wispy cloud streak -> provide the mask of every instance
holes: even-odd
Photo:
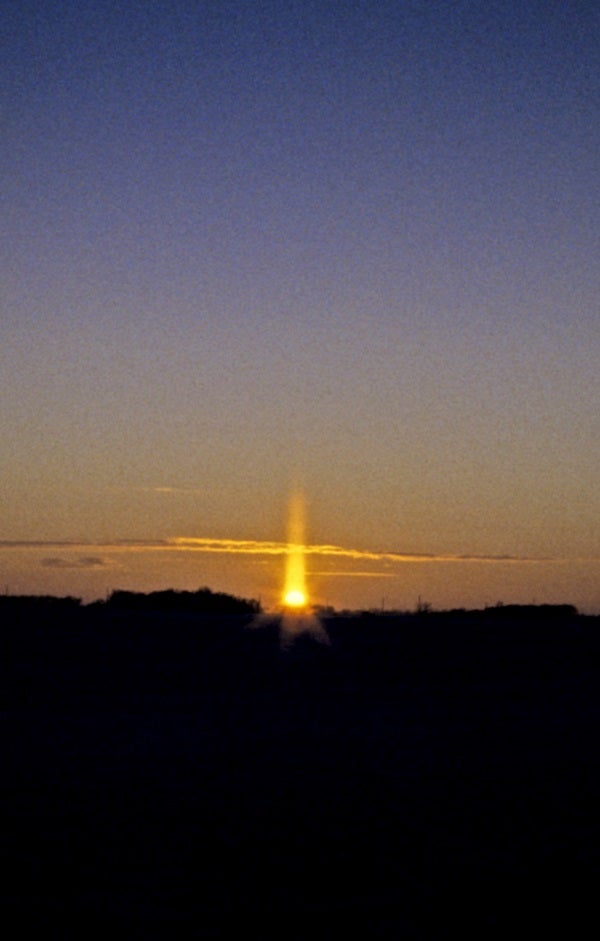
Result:
[[[60,557],[48,557],[41,560],[41,565],[49,568],[72,569],[87,569],[104,568],[113,564],[110,560],[94,556],[80,557],[75,559]]]
[[[205,488],[176,486],[166,485],[156,485],[154,486],[137,486],[139,487],[115,486],[106,488],[109,493],[123,493],[158,494],[183,495],[191,495],[206,494]]]
[[[346,559],[363,562],[367,561],[396,563],[411,562],[479,562],[485,563],[500,562],[506,563],[515,562],[528,562],[532,563],[557,561],[548,557],[522,557],[506,555],[485,555],[416,553],[392,551],[365,550],[338,546],[330,544],[317,544],[304,546],[304,555]],[[175,537],[167,541],[176,548],[209,553],[256,554],[266,554],[281,555],[289,551],[286,543],[273,541],[235,540],[194,537]]]
[[[0,550],[48,550],[53,549],[65,551],[156,552],[174,551],[213,554],[256,556],[281,556],[289,552],[286,542],[259,540],[245,540],[207,537],[189,537],[179,536],[156,540],[142,540],[128,539],[105,542],[13,540],[0,540]],[[532,564],[558,562],[599,562],[599,558],[567,558],[501,555],[416,553],[412,552],[368,550],[338,546],[331,544],[305,545],[304,552],[306,556],[362,562],[375,562],[393,565],[401,563],[433,563]]]

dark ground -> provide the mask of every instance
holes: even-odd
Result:
[[[3,914],[64,924],[79,919],[92,926],[100,919],[125,920],[143,936],[235,937],[262,932],[289,938],[353,932],[364,938],[542,936],[552,929],[579,938],[597,936],[598,816],[600,761],[598,749],[600,620],[549,609],[492,609],[489,613],[328,619],[329,648],[305,637],[284,653],[274,626],[247,630],[248,618],[92,609],[3,611],[1,678],[4,762],[1,778],[4,874],[0,896]]]

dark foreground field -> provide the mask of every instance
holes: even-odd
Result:
[[[305,638],[283,652],[275,625],[249,630],[247,616],[165,614],[84,608],[69,612],[40,608],[35,615],[6,607],[2,628],[3,819],[1,900],[3,914],[55,924],[80,919],[92,927],[101,918],[126,920],[144,936],[234,937],[264,931],[286,938],[334,935],[351,930],[365,938],[468,936],[542,937],[551,927],[579,938],[596,936],[599,841],[598,671],[600,650],[599,621],[567,611],[499,609],[473,614],[327,619],[330,647]]]

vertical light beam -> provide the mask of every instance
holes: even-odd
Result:
[[[303,494],[299,491],[295,491],[292,495],[289,505],[285,581],[283,600],[285,606],[299,609],[305,607],[307,603],[307,597],[305,573],[305,507]]]

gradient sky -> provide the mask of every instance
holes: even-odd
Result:
[[[93,599],[114,588],[210,587],[275,602],[281,590],[286,509],[292,487],[303,486],[307,505],[307,540],[317,548],[306,558],[314,600],[341,606],[413,607],[419,595],[438,607],[504,602],[575,602],[582,610],[600,611],[600,496],[599,131],[600,19],[597,3],[574,0],[418,2],[291,0],[129,2],[7,2],[3,8],[2,45],[0,412],[1,451],[0,582],[10,591],[69,593]]]

